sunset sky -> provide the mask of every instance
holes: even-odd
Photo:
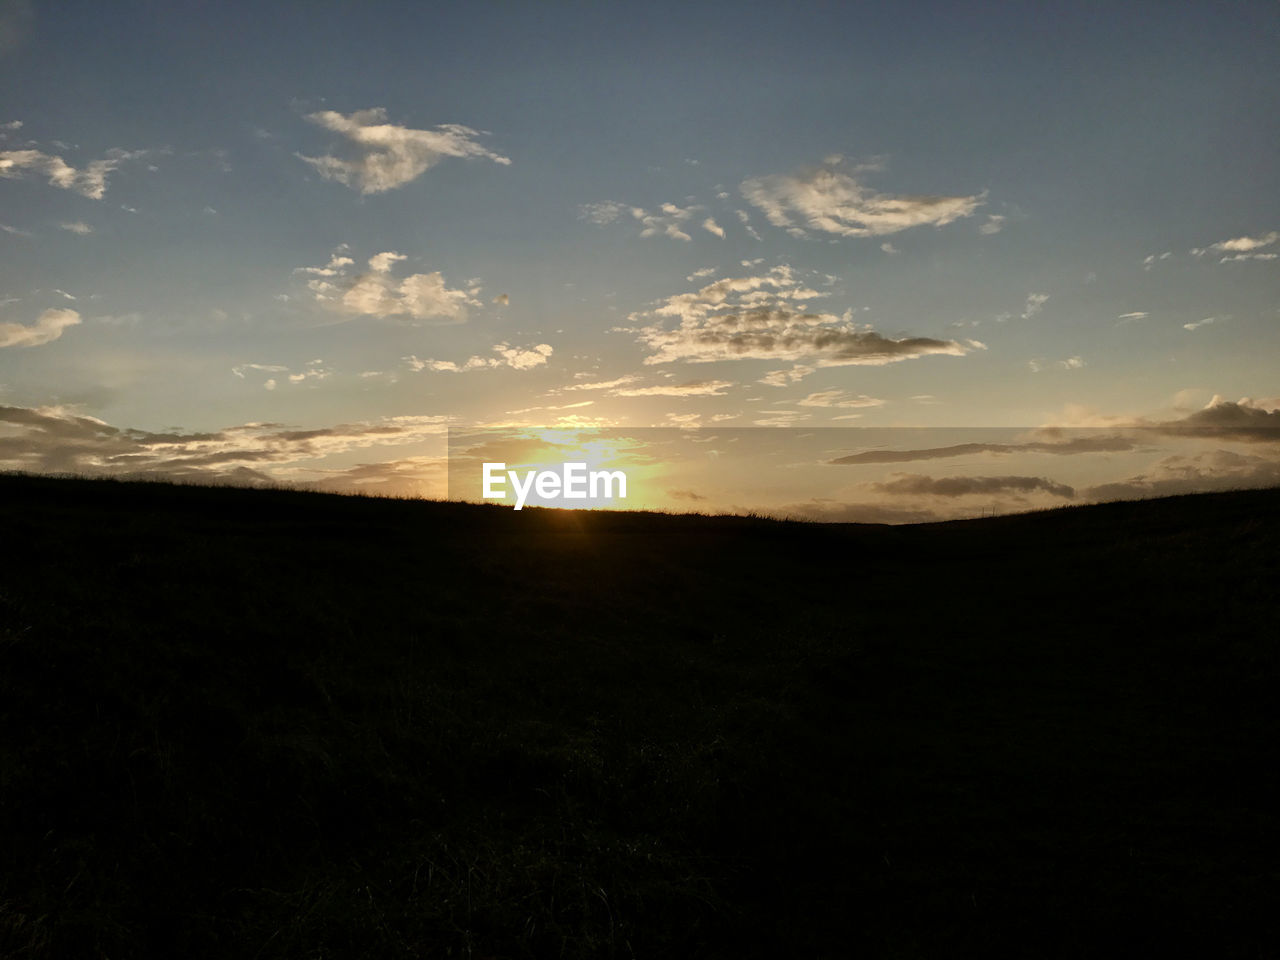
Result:
[[[442,496],[445,431],[660,428],[722,448],[715,431],[734,430],[752,451],[781,440],[742,428],[932,428],[927,431],[823,434],[767,495],[689,470],[657,482],[655,506],[750,509],[760,505],[834,519],[920,519],[1123,495],[1280,482],[1280,75],[1280,8],[1273,4],[600,4],[2,3],[0,15],[0,469],[175,476]],[[931,451],[970,443],[983,427],[1007,431],[956,453],[831,464],[873,449]]]

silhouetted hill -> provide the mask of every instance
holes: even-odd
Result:
[[[1177,955],[1260,957],[1277,953],[1278,839],[1280,490],[1215,494],[915,527],[807,525],[757,519],[553,511],[6,475],[0,488],[0,955],[31,957],[877,957]]]

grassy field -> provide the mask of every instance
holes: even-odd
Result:
[[[1205,495],[914,527],[807,525],[741,518],[567,512],[9,475],[0,486],[0,957],[143,957],[1059,957],[1177,955],[1258,958],[1280,956],[1280,490]]]

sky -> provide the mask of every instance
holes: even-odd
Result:
[[[931,519],[1119,496],[1280,483],[1280,180],[1276,4],[790,4],[44,3],[0,0],[0,470],[164,477],[443,497],[448,463],[510,440],[511,457],[534,455],[520,444],[553,428],[556,456],[589,441],[664,444],[645,454],[653,507],[759,509],[824,519]],[[871,452],[952,449],[954,454],[835,463]]]

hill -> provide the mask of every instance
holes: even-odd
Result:
[[[742,518],[570,512],[8,475],[0,478],[0,949],[2,957],[927,957],[977,954],[1048,958],[1158,951],[1257,958],[1277,950],[1280,625],[1280,490],[1205,495],[914,527],[811,525]]]

